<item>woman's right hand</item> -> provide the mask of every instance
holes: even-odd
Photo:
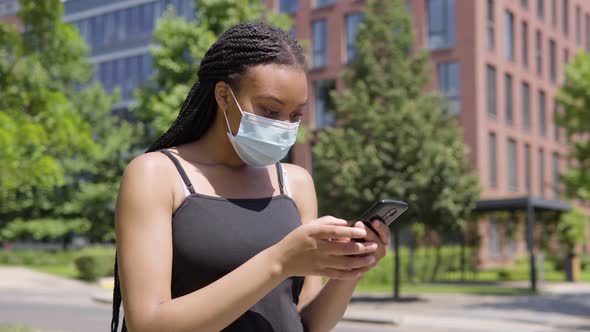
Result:
[[[287,277],[294,276],[306,276],[310,275],[321,276],[338,279],[355,279],[374,266],[375,258],[371,255],[366,255],[375,251],[378,246],[373,242],[355,242],[349,240],[355,238],[362,238],[366,236],[366,229],[347,226],[347,221],[329,216],[326,216],[305,224],[294,230],[279,242],[271,248],[276,255],[281,270]]]

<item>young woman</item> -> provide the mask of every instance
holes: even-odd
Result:
[[[190,91],[173,126],[144,153],[131,161],[123,174],[116,211],[117,261],[111,330],[116,332],[119,321],[119,307],[122,300],[124,311],[123,330],[144,332],[155,331],[278,331],[330,331],[340,320],[361,275],[373,267],[384,256],[390,237],[388,228],[379,222],[374,221],[375,233],[359,222],[350,228],[344,220],[326,216],[318,219],[316,196],[312,179],[306,170],[295,165],[279,163],[294,143],[300,119],[306,108],[308,95],[303,51],[296,41],[283,31],[262,22],[237,25],[223,33],[201,60],[197,82]],[[331,278],[323,287],[321,276]],[[362,237],[364,242],[352,241]]]

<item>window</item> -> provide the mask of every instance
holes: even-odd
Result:
[[[494,67],[488,64],[487,69],[487,114],[495,118],[497,113],[496,110],[496,71]]]
[[[117,40],[122,41],[126,39],[127,33],[127,26],[126,24],[127,20],[127,16],[128,10],[120,10],[122,11],[115,12],[115,25],[117,26],[116,31]]]
[[[518,187],[517,182],[517,152],[516,141],[512,139],[508,139],[508,186],[510,191],[516,192]]]
[[[320,7],[329,5],[337,3],[336,2],[336,0],[317,0],[315,1],[316,7]]]
[[[363,13],[353,13],[346,16],[346,33],[347,61],[349,62],[355,58],[357,53],[357,49],[355,45],[355,40],[358,29],[359,24],[363,21]]]
[[[557,26],[557,0],[551,0],[552,8],[551,12],[552,16],[552,20],[551,18],[553,28],[556,28]]]
[[[144,6],[144,10],[143,12],[144,16],[143,20],[144,24],[142,31],[143,30],[144,35],[151,35],[154,29],[156,20],[154,19],[155,11],[155,3],[149,3],[142,6]]]
[[[296,11],[298,6],[298,0],[280,0],[279,3],[279,12],[282,13],[291,13]]]
[[[588,15],[585,15],[585,28],[586,32],[585,35],[586,51],[590,52],[590,15],[586,14]]]
[[[564,68],[569,62],[569,53],[568,49],[564,49],[563,62],[564,60]]]
[[[553,103],[553,121],[552,121],[554,129],[554,140],[557,142],[559,142],[560,138],[560,129],[555,119],[558,115],[558,104],[556,100],[554,100]]]
[[[557,78],[556,57],[556,45],[554,40],[550,40],[549,44],[550,52],[549,56],[550,60],[549,62],[550,70],[550,78],[553,83],[556,83]]]
[[[500,239],[499,222],[491,217],[488,223],[488,253],[490,258],[496,258],[500,257],[501,253]]]
[[[495,133],[489,133],[489,168],[490,166],[489,173],[489,181],[490,187],[495,188],[497,185],[497,152],[496,137]]]
[[[105,29],[103,43],[105,45],[110,44],[114,38],[115,32],[116,34],[115,27],[116,29],[114,20],[115,18],[115,13],[111,13],[107,14],[103,17],[105,17]]]
[[[576,43],[579,45],[581,45],[581,8],[578,6],[576,6],[575,28],[576,30]]]
[[[508,74],[505,74],[505,105],[506,117],[506,121],[509,125],[513,124],[513,93],[512,91],[513,87],[512,80],[512,76]]]
[[[312,35],[313,33],[312,47],[313,55],[312,64],[313,68],[324,67],[327,65],[327,26],[325,19],[320,19],[312,22]]]
[[[505,57],[508,59],[514,60],[514,16],[510,11],[506,11],[505,14]]]
[[[528,0],[521,0],[521,5],[523,8],[527,8],[528,6]]]
[[[493,50],[494,48],[495,41],[494,34],[494,4],[493,0],[488,0],[487,7],[487,43],[488,49]]]
[[[522,86],[522,98],[523,120],[523,126],[525,130],[529,130],[530,128],[530,91],[529,84],[523,81]]]
[[[332,102],[331,104],[330,92],[335,88],[335,82],[332,80],[316,80],[314,83],[314,94],[315,100],[314,104],[315,118],[315,128],[318,129],[334,125],[335,121],[335,118],[333,114],[328,111],[331,109]]]
[[[449,105],[449,112],[452,114],[458,114],[460,111],[460,73],[459,62],[448,62],[446,63],[440,63],[438,67],[439,89],[442,96],[444,96]]]
[[[555,151],[552,155],[552,182],[554,198],[556,199],[559,198],[560,190],[559,191],[560,183],[559,162],[559,156]]]
[[[427,6],[428,20],[428,27],[429,45],[430,49],[452,48],[455,44],[455,0],[428,0]]]
[[[535,52],[536,63],[536,67],[537,75],[541,76],[542,74],[542,42],[541,31],[537,29],[536,33]]]
[[[563,30],[563,34],[566,36],[568,36],[569,32],[569,0],[563,0],[563,7],[562,11],[563,17],[562,16],[563,24],[562,26]]]
[[[540,197],[544,197],[545,187],[544,172],[545,174],[544,159],[544,152],[542,148],[540,148],[539,151],[539,162],[538,160],[539,166],[539,191]]]
[[[539,125],[540,133],[542,136],[546,136],[547,132],[546,113],[546,107],[545,92],[541,91],[539,91]]]
[[[528,25],[527,23],[523,21],[522,24],[522,32],[521,30],[522,36],[522,63],[525,68],[529,67],[528,66]]]
[[[539,19],[543,19],[544,17],[544,0],[537,0],[537,15]]]
[[[525,185],[526,190],[530,195],[531,189],[531,151],[530,146],[529,144],[525,144],[524,159],[524,163]]]

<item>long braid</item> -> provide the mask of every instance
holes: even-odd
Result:
[[[146,152],[150,152],[195,141],[201,138],[213,124],[217,108],[217,104],[214,97],[215,84],[220,81],[231,82],[237,82],[248,68],[258,65],[269,64],[279,64],[296,66],[303,69],[305,65],[305,58],[301,47],[294,38],[288,35],[285,31],[261,21],[239,24],[225,31],[209,49],[199,64],[198,79],[189,92],[172,126],[151,145]],[[119,311],[122,300],[118,270],[117,254],[115,253],[113,303],[113,311],[111,325],[111,332],[116,332],[119,324]],[[121,332],[127,331],[124,317]]]

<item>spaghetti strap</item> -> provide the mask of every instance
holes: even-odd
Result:
[[[174,157],[167,149],[158,150],[166,155],[169,159],[171,159],[178,171],[182,178],[182,179],[190,193],[190,194],[194,194],[196,193],[191,182],[190,181],[185,171],[176,157]]]
[[[279,185],[281,195],[284,194],[284,183],[282,166],[280,162],[275,163],[276,167]]]

